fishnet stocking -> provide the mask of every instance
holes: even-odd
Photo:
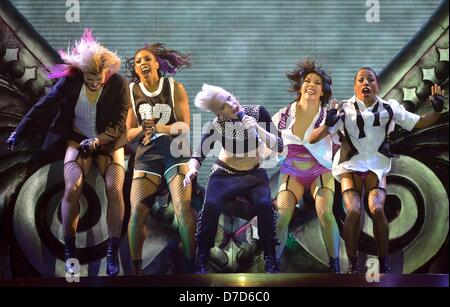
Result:
[[[106,169],[104,176],[105,182],[106,193],[108,200],[107,218],[107,222],[109,233],[109,237],[119,238],[121,237],[122,225],[124,214],[124,209],[123,186],[125,176],[125,172],[124,168],[120,165],[115,163],[111,163]]]
[[[386,197],[386,191],[382,188],[375,188],[370,190],[368,194],[368,206],[373,218],[373,230],[379,256],[386,256],[388,251],[389,235],[389,227],[387,219],[384,213],[384,205]]]
[[[315,198],[315,204],[317,215],[321,224],[322,232],[323,239],[330,257],[335,258],[339,256],[339,243],[340,239],[339,230],[334,216],[333,211],[334,194],[332,190],[328,188],[320,188],[317,192]]]
[[[360,195],[356,189],[351,188],[342,192],[342,195],[344,202],[345,207],[347,211],[347,215],[344,224],[344,238],[346,246],[347,252],[348,257],[355,257],[357,254],[357,249],[359,241],[360,233],[361,202]]]
[[[280,244],[276,246],[276,258],[280,259],[286,244],[287,239],[289,230],[289,226],[297,201],[296,197],[290,190],[284,190],[279,192],[277,198],[276,205],[278,217],[277,219],[276,232]]]
[[[62,221],[64,234],[65,237],[74,237],[75,235],[78,222],[79,218],[79,212],[80,208],[79,201],[82,191],[83,184],[84,180],[83,172],[80,164],[76,161],[70,161],[64,164],[64,170],[65,190],[61,206]]]
[[[192,189],[191,186],[184,188],[183,185],[183,181],[185,177],[183,174],[177,174],[169,181],[169,187],[175,214],[178,221],[178,229],[183,245],[184,253],[188,261],[192,261],[194,259],[195,249],[195,239],[196,221],[193,214],[191,204]]]
[[[142,259],[142,253],[144,241],[147,236],[148,232],[146,224],[146,220],[150,211],[149,207],[145,204],[153,203],[155,194],[157,190],[156,184],[144,177],[142,178],[133,178],[132,183],[130,197],[131,206],[130,217],[128,228],[128,236],[131,256],[132,260],[138,260]]]

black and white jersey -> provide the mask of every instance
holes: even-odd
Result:
[[[131,83],[130,88],[131,100],[134,112],[139,125],[146,119],[155,118],[158,125],[170,125],[178,121],[175,113],[174,106],[175,102],[174,97],[174,80],[171,76],[167,78],[161,78],[157,90],[153,92],[148,91],[142,83]],[[143,134],[139,141],[139,145],[136,151],[136,161],[150,161],[164,159],[171,156],[170,150],[173,139],[171,135],[160,133],[155,133],[148,145],[142,145]]]
[[[137,84],[133,83],[130,84],[130,88],[131,100],[134,112],[139,125],[141,125],[142,121],[146,119],[154,118],[158,119],[157,122],[158,125],[170,125],[177,121],[174,109],[174,79],[171,77],[166,78],[161,78],[157,90],[153,92],[148,91],[142,83]],[[156,137],[160,136],[162,134],[158,134]]]

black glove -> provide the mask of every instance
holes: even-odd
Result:
[[[432,95],[430,99],[431,99],[432,106],[435,112],[442,112],[442,111],[444,107],[444,96],[439,94],[434,94],[436,95]]]
[[[338,112],[338,110],[336,109],[329,109],[326,114],[325,125],[331,127],[335,125],[339,119]]]
[[[10,151],[11,151],[15,150],[17,141],[17,135],[15,131],[13,132],[12,132],[6,142],[7,146],[7,150]]]
[[[99,144],[98,143],[98,139],[96,138],[90,138],[84,140],[80,143],[81,149],[82,147],[83,152],[87,153],[91,153],[95,151],[97,148]]]

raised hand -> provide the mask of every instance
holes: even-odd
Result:
[[[432,104],[434,111],[439,113],[442,112],[442,111],[444,107],[444,97],[445,93],[438,84],[434,84],[431,88],[431,93],[430,100]]]
[[[242,122],[245,128],[248,129],[256,129],[258,124],[255,118],[247,115],[246,115],[242,118]]]
[[[339,117],[338,112],[340,107],[340,103],[335,99],[334,99],[330,102],[329,107],[329,109],[327,109],[326,117],[325,121],[325,125],[331,127],[335,125],[339,119]]]

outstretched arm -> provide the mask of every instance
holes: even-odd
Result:
[[[419,120],[413,128],[425,128],[430,126],[434,124],[439,118],[444,106],[444,97],[445,93],[439,85],[435,84],[431,87],[431,91],[432,95],[429,98],[432,104],[433,110],[421,116]]]
[[[44,96],[27,112],[18,125],[14,131],[10,136],[7,141],[7,146],[8,150],[15,150],[16,144],[18,141],[26,131],[32,130],[32,124],[38,121],[42,121],[49,124],[51,119],[56,113],[59,107],[61,101],[65,94],[66,88],[67,78],[60,78],[55,84],[48,93]]]
[[[55,114],[58,108],[59,104],[61,100],[65,94],[67,78],[60,78],[57,82],[46,95],[39,100],[30,110],[23,118],[19,124],[16,128],[15,131],[20,138],[22,132],[30,128],[29,126],[33,121],[40,120],[44,120],[48,121],[48,118]]]

